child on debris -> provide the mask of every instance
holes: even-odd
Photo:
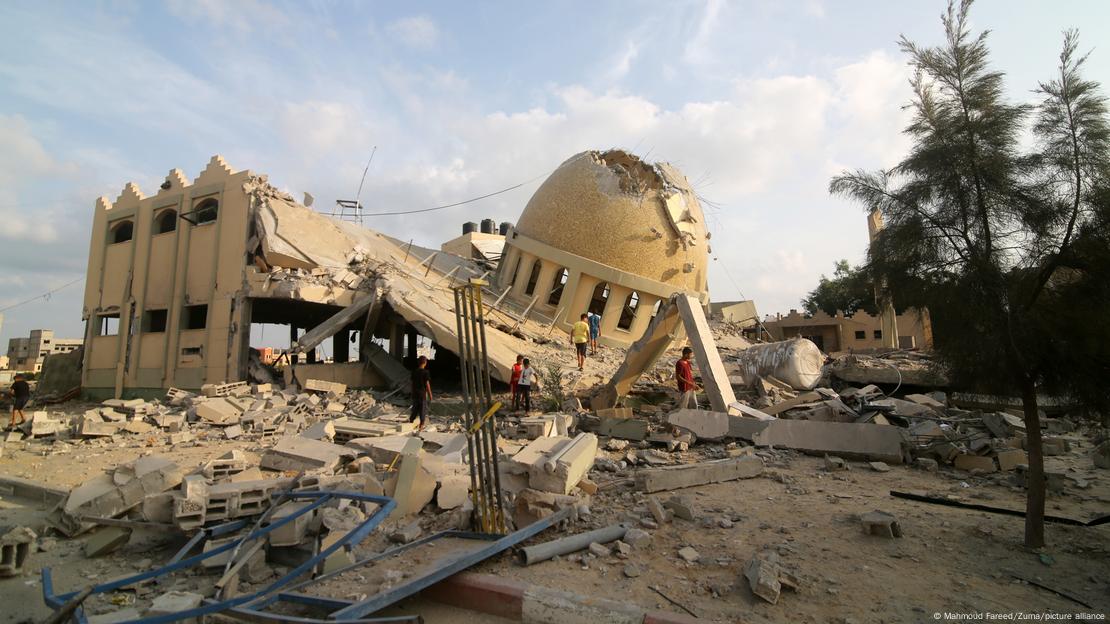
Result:
[[[589,325],[587,322],[587,313],[582,313],[579,321],[572,326],[571,335],[571,341],[574,345],[576,349],[578,368],[579,372],[583,370],[587,345],[589,341]]]
[[[25,421],[23,410],[30,398],[30,387],[21,373],[14,376],[14,382],[10,388],[9,393],[13,399],[11,416],[8,428],[9,430],[13,429]],[[19,418],[18,423],[16,420],[17,413]]]
[[[520,378],[518,382],[518,388],[524,407],[525,415],[531,411],[530,395],[532,387],[536,383],[537,379],[536,371],[530,365],[530,360],[524,357]]]
[[[601,332],[600,328],[602,317],[598,314],[591,311],[588,315],[587,319],[589,327],[590,345],[590,355],[596,355],[598,348],[597,342]]]
[[[523,356],[518,354],[512,369],[510,381],[511,396],[512,402],[512,411],[517,411],[519,408],[519,404],[518,383],[521,375]]]
[[[430,383],[430,377],[427,367],[428,357],[420,356],[417,362],[417,366],[412,373],[412,384],[411,388],[413,401],[411,414],[409,422],[414,422],[418,417],[420,422],[418,427],[418,431],[423,431],[426,425],[432,394]]]
[[[686,409],[690,407],[697,408],[696,397],[696,386],[692,370],[692,348],[687,346],[682,349],[682,357],[676,363],[675,371],[679,396],[678,409]]]

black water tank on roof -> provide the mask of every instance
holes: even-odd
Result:
[[[474,222],[465,222],[462,227],[462,231],[463,235],[475,232],[478,230],[478,224]]]
[[[495,220],[491,219],[483,219],[481,222],[481,233],[488,234],[493,234],[497,226]]]
[[[508,222],[501,222],[499,229],[499,234],[502,236],[506,236],[509,230],[512,226],[512,223]]]

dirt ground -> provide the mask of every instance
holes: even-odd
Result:
[[[649,547],[634,548],[628,559],[569,556],[523,568],[509,552],[471,569],[558,589],[672,611],[686,610],[708,621],[849,623],[953,621],[958,614],[1056,614],[1096,614],[1090,621],[1104,621],[1110,603],[1110,528],[1047,524],[1048,547],[1036,553],[1022,548],[1023,519],[891,498],[890,489],[953,496],[971,502],[1022,510],[1025,496],[1004,473],[974,477],[943,466],[938,474],[897,466],[880,474],[863,462],[852,462],[848,472],[826,472],[823,459],[782,451],[761,451],[767,465],[763,477],[657,494],[663,501],[676,492],[693,501],[695,521],[678,519],[652,530]],[[6,444],[0,459],[0,474],[29,478],[65,489],[101,471],[150,452],[168,455],[184,466],[198,465],[235,447],[255,457],[263,448],[255,441],[205,440],[174,448],[164,446],[164,436],[124,436],[120,442],[37,441]],[[185,541],[181,535],[137,531],[125,548],[101,559],[86,559],[82,549],[85,538],[48,540],[24,577],[0,579],[0,622],[41,621],[49,612],[42,604],[39,569],[50,565],[60,592],[164,563]],[[1049,497],[1048,513],[1084,521],[1110,513],[1110,472],[1094,468],[1089,457],[1091,445],[1074,433],[1071,453],[1048,459],[1048,469],[1066,473],[1066,490]],[[620,521],[639,526],[649,517],[643,496],[627,484],[604,489],[590,502],[591,515],[568,529],[576,533]],[[778,552],[782,564],[802,579],[799,592],[784,591],[775,606],[753,597],[741,572],[750,558],[766,548]],[[148,586],[95,599],[89,606],[92,614],[109,613],[176,587],[195,590],[198,581],[185,574],[162,587]],[[42,530],[45,507],[16,499],[0,501],[0,526],[23,525]],[[415,601],[392,607],[390,614],[421,612],[428,622],[488,622],[490,618]],[[877,509],[895,514],[905,535],[897,539],[865,535],[856,516]],[[690,545],[701,555],[696,563],[685,563],[676,552]],[[594,472],[597,483],[634,475],[633,468],[622,474]],[[698,445],[685,458],[694,462],[706,447]],[[1068,599],[1027,581],[1043,584],[1074,597]],[[550,529],[532,542],[560,536]],[[80,412],[87,406],[71,403],[65,411]]]

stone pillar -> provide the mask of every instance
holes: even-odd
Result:
[[[414,365],[417,358],[417,341],[418,335],[414,327],[407,325],[406,330],[407,348],[406,359]]]
[[[626,300],[631,291],[628,287],[610,284],[610,293],[602,314],[601,333],[622,342],[630,342],[628,331],[616,328],[618,321]]]
[[[344,363],[348,362],[350,355],[349,341],[350,337],[350,332],[346,329],[341,329],[332,337],[334,360],[335,363]]]
[[[390,322],[389,347],[389,352],[391,356],[399,361],[403,359],[404,329],[404,325],[395,319]]]
[[[632,325],[629,331],[631,341],[636,341],[641,337],[651,321],[652,311],[656,303],[661,299],[659,296],[648,293],[639,292],[639,302]]]
[[[520,261],[517,265],[513,283],[513,288],[510,296],[519,299],[529,299],[530,301],[531,296],[526,296],[524,293],[533,264],[539,260],[533,255],[525,252],[521,252],[520,257]]]
[[[549,302],[550,294],[555,285],[554,280],[556,275],[556,271],[562,268],[561,266],[549,261],[543,259],[539,260],[541,267],[535,290],[532,296],[539,295],[540,299],[537,304],[539,306],[550,306]]]
[[[601,280],[592,276],[585,274],[580,274],[570,300],[572,303],[567,312],[571,324],[579,320],[579,316],[587,311],[594,289]],[[568,287],[571,285],[568,280]],[[566,293],[563,298],[566,299]]]

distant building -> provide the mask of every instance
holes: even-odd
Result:
[[[834,317],[820,310],[812,316],[802,315],[796,310],[791,310],[789,315],[768,315],[763,324],[774,340],[782,340],[798,336],[811,340],[825,353],[834,353],[852,351],[870,351],[888,348],[884,339],[881,316],[873,316],[861,310],[848,317],[839,311]],[[931,349],[933,345],[931,321],[928,312],[911,309],[897,315],[898,336],[897,343],[900,349]]]
[[[53,330],[45,329],[37,329],[31,331],[29,336],[24,338],[13,338],[9,340],[6,369],[39,373],[42,369],[42,365],[47,356],[56,353],[67,353],[79,349],[84,341],[80,339],[61,339],[55,338]]]

